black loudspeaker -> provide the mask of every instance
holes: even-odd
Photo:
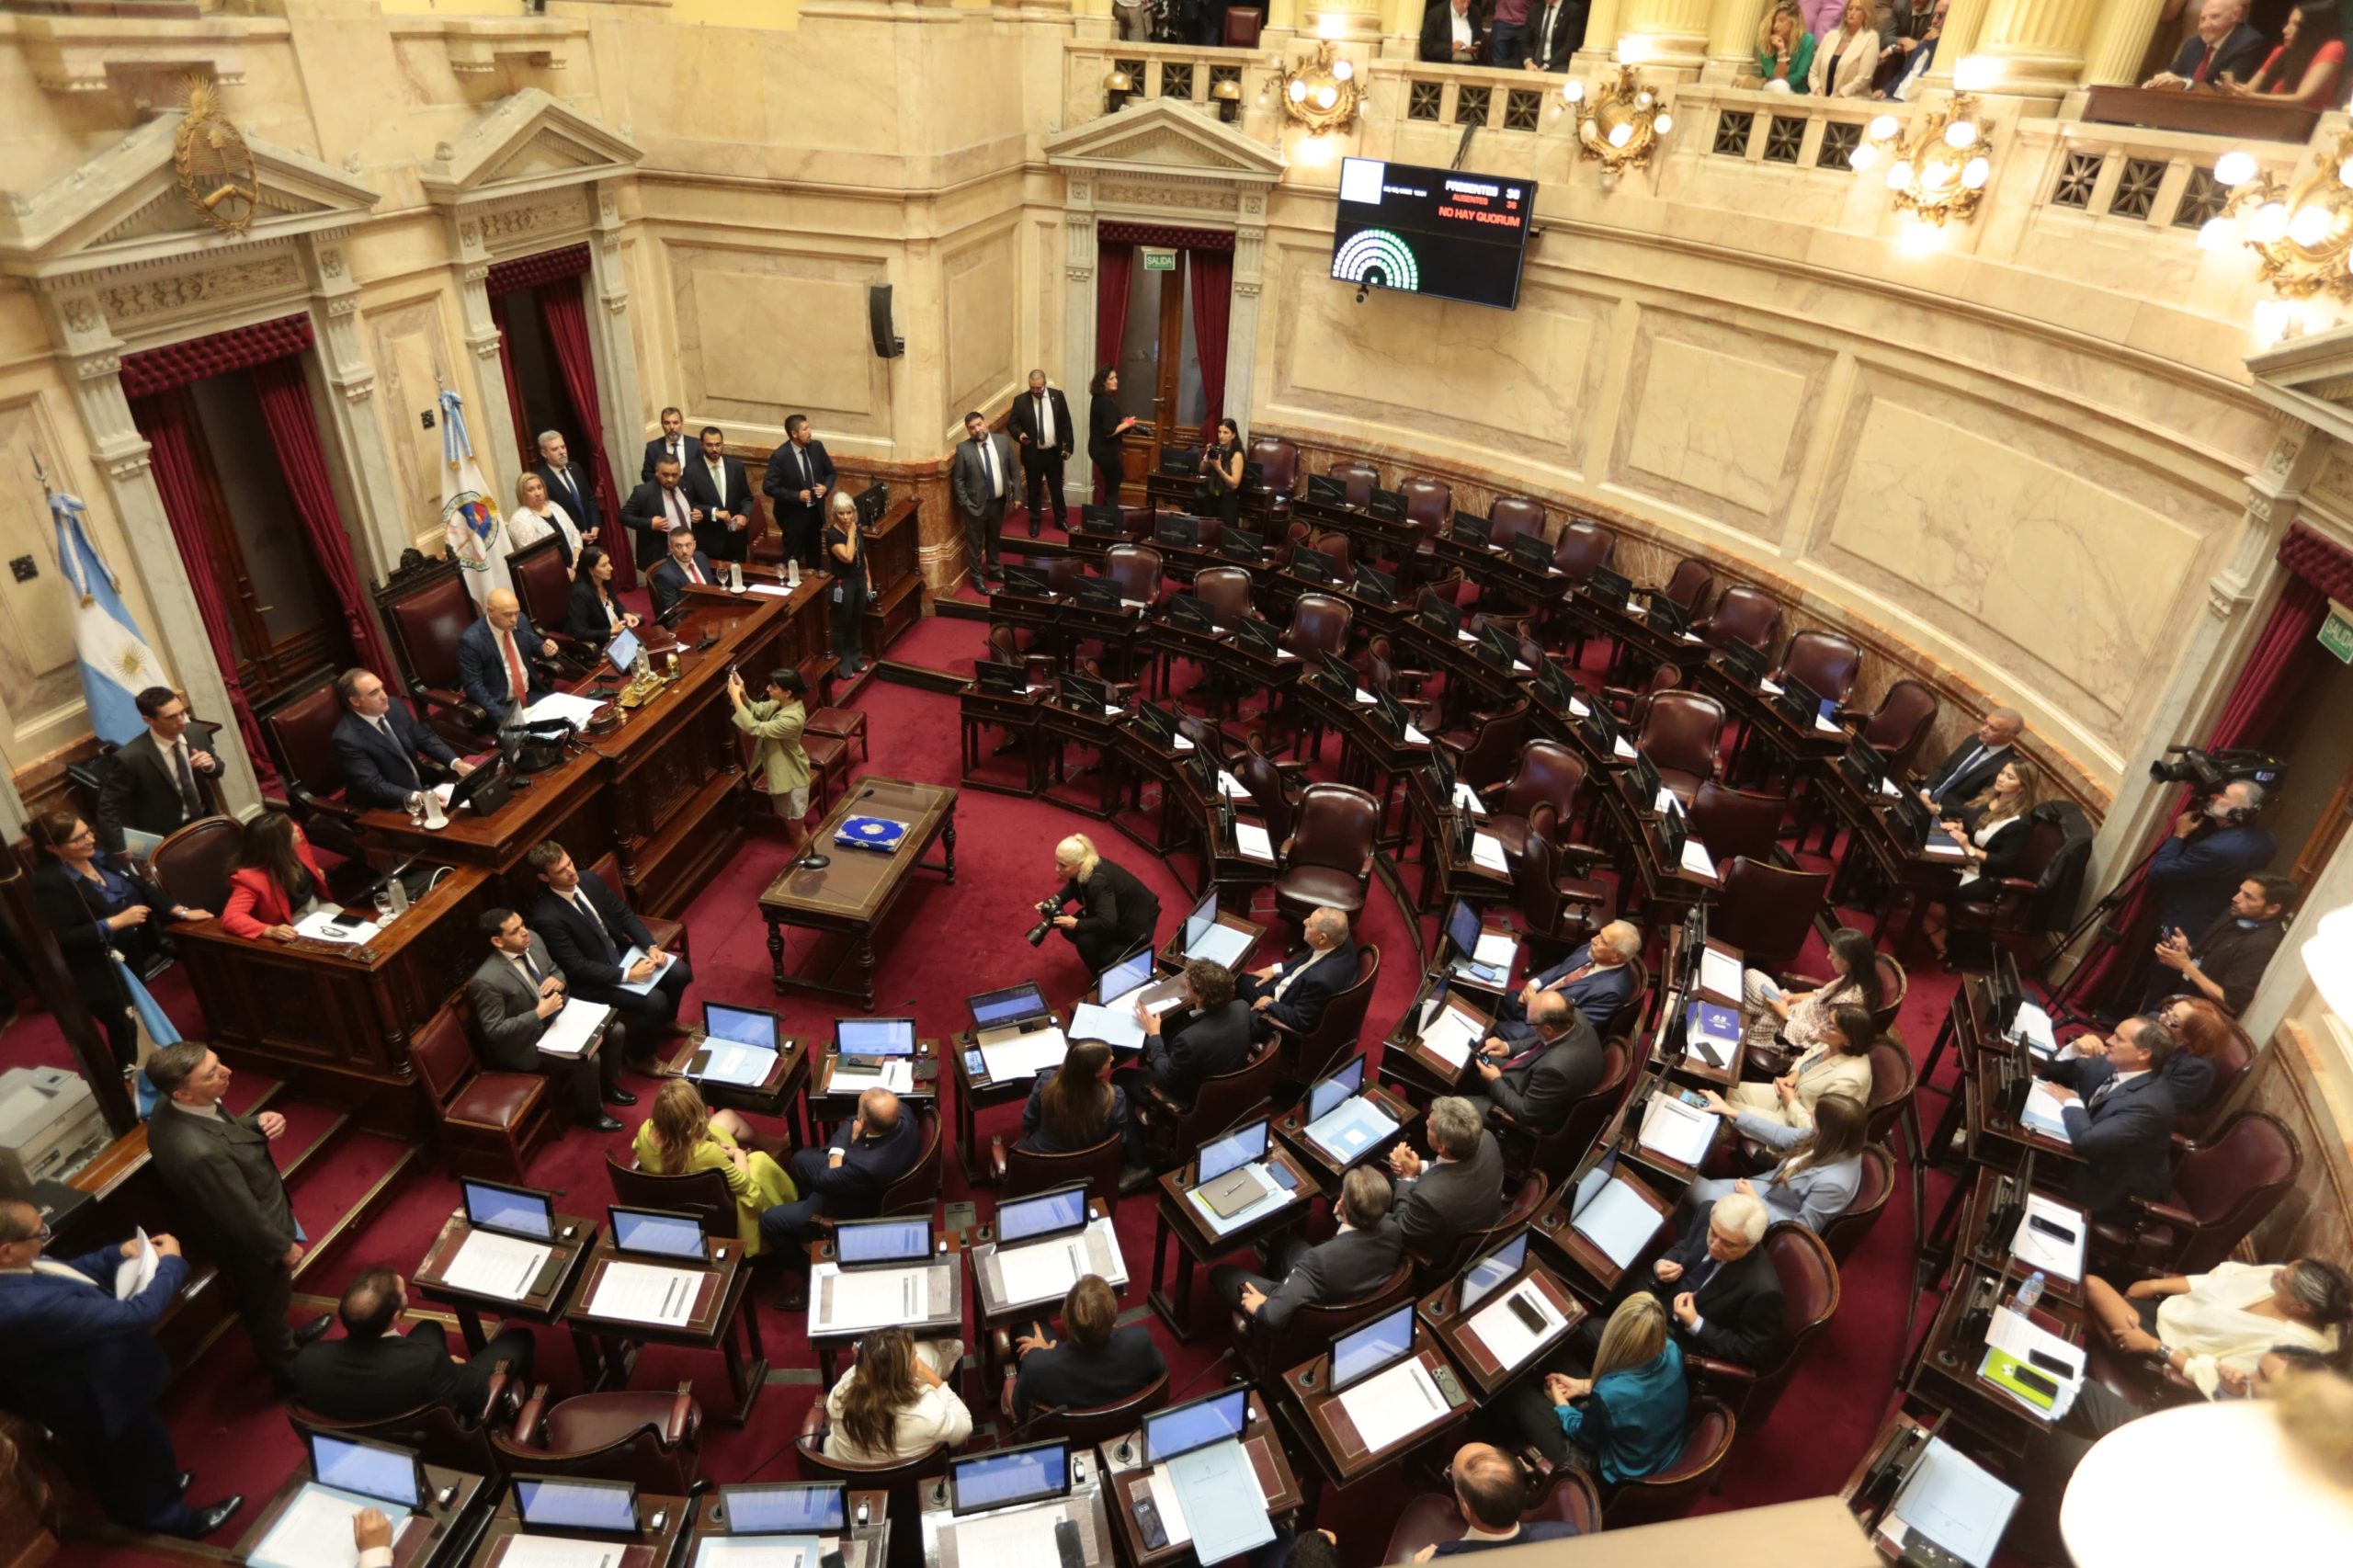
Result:
[[[870,285],[869,295],[870,327],[873,349],[877,356],[885,358],[900,357],[904,353],[904,340],[893,335],[892,312],[892,285]]]

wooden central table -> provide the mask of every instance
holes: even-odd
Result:
[[[813,846],[831,861],[817,870],[790,865],[760,896],[761,914],[767,926],[773,984],[779,993],[796,988],[855,999],[870,1011],[874,1005],[875,934],[917,869],[940,869],[950,885],[955,882],[955,809],[958,792],[954,788],[868,776],[828,813],[813,836]],[[787,975],[783,930],[789,926],[845,937],[849,947],[831,966],[801,975]],[[905,833],[894,852],[880,853],[835,844],[835,832],[851,816],[873,816],[905,824]],[[835,978],[846,959],[856,970],[853,982],[842,984]],[[936,840],[942,845],[945,858],[936,865],[923,858]]]

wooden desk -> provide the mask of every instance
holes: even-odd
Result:
[[[961,1517],[953,1513],[948,1483],[944,1476],[921,1483],[917,1494],[923,1568],[1017,1568],[1007,1559],[985,1551],[966,1551],[953,1530]],[[1072,1449],[1069,1495],[1059,1506],[1094,1547],[1097,1562],[1108,1568],[1116,1562],[1113,1532],[1103,1497],[1102,1473],[1087,1449]],[[1043,1503],[1029,1503],[998,1509],[983,1509],[963,1517],[980,1521],[1051,1506]],[[1017,1568],[1045,1568],[1055,1560],[1050,1546],[1044,1558],[1028,1557]]]
[[[1419,1021],[1429,995],[1443,976],[1426,974],[1414,1000],[1384,1040],[1377,1074],[1382,1082],[1402,1085],[1416,1105],[1430,1098],[1456,1093],[1471,1072],[1470,1056],[1460,1065],[1452,1064],[1423,1042]],[[1458,990],[1449,983],[1443,1006],[1477,1021],[1480,1040],[1485,1039],[1494,1027],[1494,1014],[1473,1002],[1492,1004],[1492,993]]]
[[[697,1089],[709,1107],[785,1120],[798,1144],[809,1142],[801,1103],[811,1081],[810,1043],[801,1036],[786,1036],[767,1077],[757,1085],[742,1085],[697,1081]],[[702,1030],[697,1028],[679,1043],[666,1065],[671,1075],[685,1076],[687,1064],[706,1042]]]
[[[762,1345],[756,1312],[744,1310],[752,1271],[736,1238],[705,1238],[706,1263],[689,1320],[676,1328],[595,1314],[588,1307],[606,1271],[614,1262],[632,1262],[676,1267],[692,1266],[618,1253],[608,1237],[599,1236],[561,1314],[573,1332],[584,1370],[597,1387],[608,1382],[625,1388],[634,1354],[628,1346],[647,1342],[717,1351],[722,1355],[733,1403],[713,1418],[736,1426],[744,1426],[766,1380],[768,1364]],[[733,1332],[739,1321],[745,1333],[745,1357],[736,1354]]]
[[[925,1265],[947,1267],[949,1291],[948,1306],[937,1318],[900,1324],[920,1338],[941,1335],[962,1335],[964,1290],[961,1255],[968,1244],[965,1232],[934,1226],[934,1251]],[[807,1338],[818,1360],[821,1378],[819,1400],[836,1380],[836,1357],[871,1329],[864,1326],[821,1333],[815,1326],[820,1305],[815,1280],[812,1280],[807,1318]],[[835,1262],[835,1245],[830,1239],[807,1243],[810,1266]],[[911,1263],[900,1267],[912,1268],[918,1266]]]
[[[2102,85],[2088,89],[2080,118],[2088,122],[2130,125],[2245,140],[2303,144],[2311,140],[2322,110],[2298,108],[2284,101],[2202,91]]]
[[[1567,1337],[1589,1313],[1560,1279],[1540,1263],[1531,1262],[1524,1279],[1487,1294],[1466,1313],[1459,1307],[1462,1280],[1449,1281],[1421,1300],[1417,1306],[1419,1317],[1438,1336],[1451,1361],[1469,1374],[1478,1399],[1490,1398],[1522,1371],[1538,1364]],[[1542,1337],[1532,1350],[1510,1366],[1504,1365],[1472,1325],[1478,1316],[1513,1293],[1533,1289],[1564,1321]]]
[[[677,1557],[677,1549],[688,1529],[687,1519],[690,1498],[641,1493],[637,1499],[642,1528],[634,1539],[603,1538],[620,1550],[609,1568],[666,1568]],[[506,1553],[508,1540],[526,1533],[515,1508],[512,1488],[507,1488],[484,1532],[467,1562],[469,1568],[499,1568]],[[664,1521],[658,1529],[651,1524],[658,1514]],[[563,1531],[533,1532],[562,1536]]]
[[[989,1107],[1027,1101],[1039,1077],[1056,1071],[1051,1067],[1031,1077],[1000,1080],[989,1076],[984,1062],[977,1074],[966,1061],[967,1054],[977,1050],[971,1029],[952,1037],[947,1059],[956,1090],[952,1096],[952,1123],[955,1152],[969,1182],[976,1186],[994,1186],[995,1176],[992,1160],[977,1129],[977,1112]],[[1066,1028],[1067,1018],[1058,1013],[1051,1015],[1055,1027]]]
[[[1998,1274],[2012,1264],[2012,1237],[1995,1233],[1995,1210],[2024,1201],[2024,1194],[2017,1191],[2018,1176],[1979,1166],[1970,1186],[1956,1232],[1963,1262],[1986,1273]],[[2085,1303],[2083,1282],[2045,1268],[2045,1299],[2078,1308]],[[2080,1207],[2061,1203],[2067,1220],[2088,1244],[2090,1221]],[[2021,1276],[2032,1270],[2021,1261],[2015,1266]]]
[[[1266,1165],[1271,1174],[1279,1167],[1292,1177],[1289,1201],[1245,1225],[1221,1234],[1211,1228],[1200,1207],[1192,1200],[1191,1164],[1159,1176],[1150,1304],[1180,1343],[1189,1344],[1196,1334],[1189,1321],[1192,1275],[1196,1261],[1204,1264],[1246,1247],[1304,1218],[1317,1189],[1313,1180],[1284,1147],[1270,1139]],[[1177,1244],[1177,1273],[1173,1295],[1163,1289],[1168,1244],[1173,1236]]]
[[[875,936],[916,869],[940,869],[950,885],[955,882],[955,789],[880,778],[869,774],[830,811],[813,836],[813,846],[830,857],[830,865],[813,871],[788,866],[761,895],[760,909],[767,927],[774,988],[780,993],[795,987],[855,999],[870,1011],[874,1005]],[[788,926],[847,938],[847,959],[858,971],[854,985],[835,983],[840,960],[821,978],[786,974],[784,930]],[[908,828],[896,851],[885,855],[834,844],[835,831],[851,815],[872,815],[906,823]],[[921,859],[936,840],[944,846],[944,861],[935,868]]]
[[[555,1255],[525,1297],[506,1298],[448,1285],[443,1274],[472,1230],[462,1208],[451,1215],[410,1277],[420,1296],[450,1305],[456,1315],[471,1355],[481,1355],[487,1342],[482,1318],[485,1312],[495,1318],[553,1325],[559,1321],[599,1236],[597,1222],[574,1215],[556,1215],[557,1236],[547,1243]]]
[[[1237,974],[1248,970],[1252,958],[1269,927],[1220,907],[1214,923],[1220,927],[1243,934],[1250,943],[1232,968]],[[1155,958],[1155,967],[1162,974],[1175,974],[1188,962],[1184,925],[1181,918],[1175,931]]]
[[[1060,1294],[1017,1301],[1008,1299],[1003,1291],[1001,1271],[992,1269],[1000,1250],[992,1224],[982,1224],[969,1233],[967,1252],[974,1283],[975,1324],[983,1367],[991,1373],[984,1386],[995,1388],[999,1365],[993,1360],[991,1329],[1001,1326],[1017,1331],[1034,1321],[1053,1316],[1064,1298]],[[1115,1294],[1123,1294],[1132,1278],[1115,1230],[1107,1238],[1118,1261],[1118,1276],[1089,1268],[1113,1287]],[[1086,1207],[1090,1226],[1105,1219],[1109,1212],[1102,1199],[1090,1198]],[[1066,1234],[1051,1241],[1068,1240]],[[1018,1245],[1042,1244],[1025,1242]]]
[[[1047,693],[1043,687],[1033,687],[1019,696],[986,690],[974,682],[964,687],[959,694],[961,748],[960,779],[962,787],[1032,798],[1043,788],[1043,751],[1040,736],[1040,723]],[[1019,744],[1025,771],[1022,782],[1017,785],[990,777],[985,770],[992,753],[983,752],[988,729],[1000,729]]]
[[[1953,1419],[2013,1457],[2020,1455],[2057,1424],[2029,1410],[1979,1375],[1985,1347],[1981,1338],[1965,1331],[1965,1321],[1972,1311],[1995,1306],[2000,1276],[1970,1269],[1947,1294],[1914,1357],[1904,1382],[1904,1393],[1933,1408],[1949,1409]],[[2086,1319],[2081,1310],[2045,1300],[2028,1315],[2039,1325],[2080,1346],[2085,1341]]]
[[[881,1568],[889,1560],[890,1520],[888,1515],[889,1495],[887,1491],[851,1489],[846,1493],[847,1529],[844,1535],[818,1537],[822,1550],[842,1553],[843,1568]],[[692,1568],[703,1540],[728,1537],[725,1498],[714,1490],[699,1508],[684,1541],[676,1568]],[[867,1523],[856,1523],[863,1508]]]
[[[1397,1124],[1391,1133],[1371,1146],[1356,1160],[1342,1164],[1307,1135],[1302,1102],[1276,1121],[1272,1130],[1294,1158],[1293,1164],[1306,1171],[1327,1199],[1336,1195],[1348,1167],[1382,1156],[1381,1152],[1409,1134],[1418,1114],[1414,1105],[1395,1091],[1375,1081],[1365,1084],[1361,1094]]]
[[[806,1094],[810,1139],[813,1142],[830,1136],[831,1128],[857,1115],[857,1102],[864,1087],[835,1089],[832,1083],[839,1062],[839,1051],[829,1042],[824,1051],[814,1058]],[[900,1094],[903,1100],[920,1109],[936,1109],[938,1094],[938,1056],[936,1040],[919,1038],[914,1056],[910,1058],[912,1088]]]
[[[922,617],[922,585],[918,563],[921,497],[911,494],[893,503],[866,533],[865,550],[870,597],[862,617],[862,644],[870,659],[879,657],[901,633]]]
[[[1314,1460],[1323,1478],[1336,1488],[1345,1488],[1363,1480],[1469,1421],[1473,1406],[1468,1399],[1432,1416],[1427,1422],[1378,1449],[1369,1449],[1342,1403],[1345,1394],[1328,1392],[1330,1356],[1326,1353],[1290,1369],[1282,1376],[1283,1409],[1296,1437]],[[1414,1354],[1443,1390],[1438,1373],[1452,1371],[1438,1341],[1416,1317]]]
[[[1141,1430],[1097,1449],[1098,1471],[1108,1481],[1108,1512],[1120,1547],[1120,1559],[1136,1568],[1169,1568],[1196,1562],[1189,1542],[1172,1540],[1159,1549],[1146,1549],[1133,1513],[1138,1497],[1148,1496],[1153,1467],[1143,1464],[1143,1444]],[[1240,1438],[1266,1501],[1268,1516],[1279,1523],[1298,1514],[1304,1505],[1304,1495],[1258,1391],[1254,1387],[1247,1396],[1245,1435]]]
[[[473,1530],[472,1517],[487,1500],[491,1483],[483,1476],[426,1464],[424,1468],[427,1494],[425,1506],[400,1528],[392,1542],[392,1568],[437,1568],[451,1561]],[[244,1562],[260,1545],[313,1477],[306,1460],[275,1493],[234,1548],[234,1561]]]
[[[1656,1213],[1661,1223],[1652,1239],[1623,1269],[1572,1226],[1569,1217],[1574,1188],[1565,1182],[1536,1212],[1529,1223],[1530,1246],[1552,1256],[1565,1267],[1569,1284],[1597,1307],[1612,1300],[1629,1276],[1636,1274],[1661,1246],[1675,1202],[1659,1195],[1637,1172],[1628,1170],[1622,1161],[1612,1178],[1629,1187]]]

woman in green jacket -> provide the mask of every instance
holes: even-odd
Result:
[[[796,1183],[771,1153],[747,1147],[752,1136],[749,1128],[731,1111],[711,1112],[690,1079],[674,1078],[665,1083],[656,1097],[652,1114],[635,1134],[634,1146],[640,1168],[658,1175],[681,1175],[707,1169],[720,1170],[737,1203],[740,1239],[749,1258],[762,1250],[759,1218],[770,1207],[798,1200]]]
[[[746,688],[739,672],[729,673],[728,692],[735,727],[756,741],[752,760],[754,788],[770,794],[775,810],[785,824],[796,860],[804,857],[809,846],[805,826],[812,774],[801,737],[805,724],[805,681],[797,670],[787,668],[770,672],[764,700],[748,702]]]
[[[1806,95],[1815,40],[1808,30],[1797,0],[1779,0],[1759,28],[1757,57],[1758,74],[1768,89],[1779,82],[1793,94]]]

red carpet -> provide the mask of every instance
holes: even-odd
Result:
[[[1176,872],[1109,828],[1049,804],[967,790],[960,797],[957,884],[918,876],[879,945],[878,1006],[914,1013],[924,1036],[941,1038],[964,1026],[967,994],[1034,976],[1058,1006],[1073,1002],[1087,983],[1073,952],[1058,940],[1035,954],[1019,941],[1033,903],[1054,887],[1050,847],[1067,832],[1082,831],[1155,888],[1168,915],[1189,903]],[[1892,1394],[1915,1259],[1908,1182],[1899,1191],[1844,1273],[1838,1315],[1760,1432],[1744,1432],[1715,1508],[1745,1506],[1835,1492],[1877,1427]],[[171,1394],[168,1408],[184,1462],[199,1469],[198,1500],[242,1491],[248,1508],[216,1541],[232,1545],[299,1460],[299,1448],[239,1334],[230,1333]],[[756,896],[785,858],[780,841],[761,838],[734,861],[688,912],[698,975],[697,996],[779,1007],[790,1030],[820,1036],[835,1016],[831,1006],[773,994]],[[817,1388],[801,1322],[774,1312],[766,1286],[755,1290],[772,1374],[746,1430],[708,1426],[703,1473],[724,1481],[791,1477],[790,1440]],[[954,699],[867,680],[853,694],[869,713],[875,775],[954,783]],[[311,1290],[334,1292],[364,1265],[409,1268],[456,1203],[454,1183],[431,1171],[411,1180]],[[314,1232],[350,1205],[400,1151],[390,1140],[358,1137],[299,1183],[298,1210]],[[1416,987],[1412,941],[1398,909],[1377,882],[1358,937],[1381,946],[1386,960],[1366,1033],[1375,1041],[1403,1012]],[[597,1214],[610,1197],[601,1160],[627,1142],[574,1133],[544,1151],[529,1174],[577,1212]],[[1384,1483],[1325,1506],[1321,1523],[1338,1529],[1348,1562],[1376,1562],[1404,1490]],[[927,620],[888,652],[891,660],[949,669],[980,648],[982,622]],[[1915,977],[1898,1028],[1921,1059],[1949,999],[1953,981],[1933,968]],[[1131,1198],[1118,1214],[1131,1278],[1122,1304],[1142,1316],[1154,1221],[1148,1202]],[[715,1357],[655,1349],[642,1358],[632,1386],[651,1389],[687,1377],[715,1392],[724,1386]],[[55,1030],[45,1017],[20,1022],[0,1043],[0,1065],[62,1058]],[[539,1374],[560,1392],[580,1386],[568,1335],[540,1332]],[[1162,1335],[1178,1385],[1205,1369],[1224,1336],[1211,1331],[1187,1349]],[[170,975],[157,992],[190,1036],[201,1031],[183,980]],[[983,1112],[982,1136],[1017,1127],[1015,1105]],[[994,1393],[966,1387],[979,1422],[994,1421]],[[946,1198],[973,1197],[950,1155]],[[153,1560],[119,1551],[83,1560],[114,1564]],[[1824,973],[1818,937],[1799,967]],[[1213,1323],[1198,1278],[1194,1299],[1202,1328]],[[1930,1202],[1940,1199],[1946,1178],[1931,1175]],[[1930,1126],[1941,1102],[1932,1096],[1922,1108]],[[631,1086],[650,1100],[653,1084],[632,1079]]]

